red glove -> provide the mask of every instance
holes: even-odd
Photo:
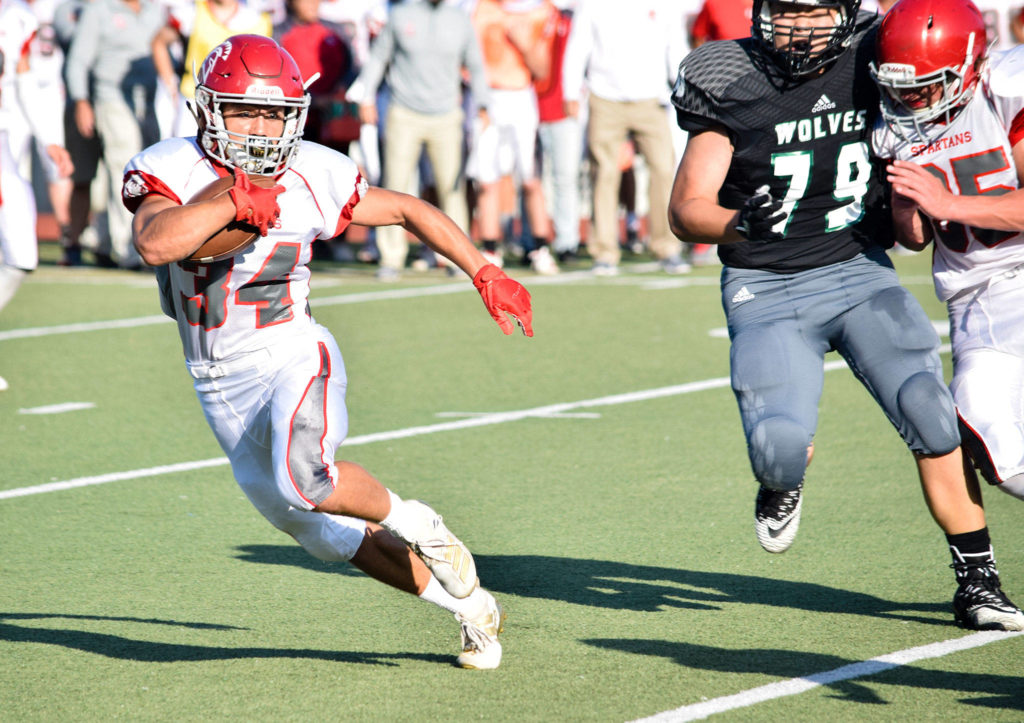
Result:
[[[236,221],[247,223],[258,228],[261,236],[266,236],[269,232],[270,227],[275,227],[279,225],[280,208],[277,201],[277,196],[285,190],[282,185],[275,185],[269,189],[253,184],[246,173],[240,169],[234,168],[235,185],[228,191],[236,207]]]
[[[508,335],[513,333],[514,327],[505,314],[511,315],[521,328],[525,336],[532,337],[532,312],[529,292],[518,282],[508,277],[503,271],[493,264],[487,264],[480,269],[473,279],[473,283],[481,295],[487,309],[504,333]]]

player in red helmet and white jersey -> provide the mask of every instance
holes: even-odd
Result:
[[[508,335],[514,330],[507,311],[532,335],[529,293],[485,260],[449,217],[415,197],[368,186],[348,156],[301,139],[309,97],[294,59],[272,39],[246,34],[230,38],[210,52],[197,77],[198,137],[167,139],[141,152],[127,165],[122,198],[134,215],[134,242],[145,262],[159,267],[162,308],[177,321],[188,369],[208,422],[230,460],[237,483],[265,517],[319,559],[350,561],[373,577],[450,610],[461,624],[463,647],[457,663],[469,668],[496,668],[501,661],[501,610],[492,595],[479,586],[472,555],[428,505],[399,498],[357,464],[335,460],[335,451],[348,433],[345,362],[331,333],[314,321],[308,303],[312,242],[336,236],[350,224],[403,226],[470,275],[495,320]],[[230,259],[196,264],[187,260],[211,236],[236,219],[258,226],[261,236]],[[189,202],[215,179],[234,175],[230,191],[208,200]]]
[[[872,136],[876,154],[891,161],[886,170],[892,190],[893,217],[898,240],[908,248],[921,249],[933,242],[933,275],[937,296],[948,305],[953,353],[952,394],[957,405],[963,444],[974,464],[992,485],[1024,500],[1024,226],[1024,55],[1024,47],[989,55],[984,17],[969,0],[900,0],[880,24],[872,73],[882,92],[882,116]],[[990,553],[963,556],[956,575],[967,580],[995,569]]]
[[[12,299],[27,273],[35,269],[38,263],[35,199],[30,184],[20,175],[8,139],[9,129],[23,109],[33,134],[39,138],[59,177],[70,176],[72,166],[69,155],[63,147],[64,141],[60,117],[48,112],[36,77],[30,73],[30,48],[38,28],[38,20],[23,0],[0,0],[0,311]],[[0,376],[0,392],[8,387],[7,382]]]

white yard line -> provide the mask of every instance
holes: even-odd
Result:
[[[89,402],[66,402],[62,403],[42,406],[29,408],[22,408],[18,410],[18,414],[29,415],[48,415],[95,408],[95,403]]]
[[[353,446],[512,422],[524,419],[559,415],[575,410],[645,401],[730,386],[729,377],[720,377],[700,381],[565,403],[560,403],[507,412],[486,413],[455,421],[406,428],[351,437],[342,446]],[[0,500],[113,482],[161,475],[227,464],[227,459],[222,457],[150,468],[86,477],[0,491]],[[846,363],[840,359],[824,364],[825,372],[846,367]],[[944,345],[939,351],[948,352],[950,346]]]
[[[340,295],[310,298],[310,305],[314,310],[321,307],[455,294],[474,290],[470,283],[447,283],[435,285],[348,293]],[[42,337],[54,335],[140,327],[173,322],[165,315],[149,315],[140,317],[100,321],[75,323],[0,331],[0,342],[17,339]],[[609,280],[595,278],[589,271],[574,271],[551,277],[537,277],[526,280],[528,286],[555,285],[588,281],[603,283]],[[612,281],[636,285],[651,290],[666,288],[662,282],[643,275],[621,277]],[[704,286],[719,283],[716,277],[670,280],[670,288],[685,286]]]
[[[1019,636],[1024,632],[996,632],[990,631],[970,634],[963,637],[907,649],[830,670],[757,687],[739,693],[685,706],[636,721],[635,723],[678,723],[704,719],[712,715],[745,707],[772,700],[802,693],[817,687],[871,675],[915,662],[939,657]]]

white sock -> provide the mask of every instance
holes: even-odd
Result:
[[[2,310],[13,297],[21,284],[27,272],[22,269],[0,263],[0,310]]]
[[[468,597],[460,599],[454,597],[447,592],[435,578],[431,577],[426,589],[418,596],[422,599],[455,614],[471,619],[479,617],[485,610],[489,602],[487,593],[478,585]]]
[[[403,500],[388,488],[388,494],[390,499],[391,505],[390,511],[386,517],[380,521],[380,525],[389,532],[404,541],[408,542],[411,538],[407,534],[403,534],[403,530],[407,533],[409,529],[409,522],[405,512]]]

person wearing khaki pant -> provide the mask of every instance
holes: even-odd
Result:
[[[468,212],[463,191],[462,167],[464,135],[462,101],[463,69],[467,75],[471,92],[481,120],[485,120],[489,94],[479,45],[467,11],[446,0],[426,0],[422,2],[406,2],[393,6],[387,24],[375,40],[368,59],[346,94],[347,101],[359,104],[361,123],[377,125],[376,94],[385,76],[392,94],[384,131],[384,185],[389,189],[417,195],[420,189],[410,188],[422,149],[425,149],[431,163],[441,207],[465,232],[469,230]],[[405,264],[409,244],[404,229],[393,226],[377,228],[377,245],[381,255],[377,278],[383,281],[396,280]]]
[[[619,187],[621,176],[618,160],[621,145],[631,132],[650,169],[649,200],[649,230],[651,251],[659,259],[665,259],[681,253],[681,242],[670,233],[667,214],[669,196],[674,172],[674,159],[671,133],[665,109],[657,99],[637,101],[610,101],[591,94],[589,100],[589,149],[595,165],[593,217],[594,227],[587,249],[595,261],[617,266],[620,259],[618,216]]]
[[[563,60],[562,79],[565,113],[577,118],[585,95],[589,100],[588,148],[594,164],[593,225],[588,244],[596,275],[611,276],[619,273],[618,193],[621,174],[618,154],[631,132],[650,170],[649,197],[650,248],[665,273],[684,273],[691,268],[682,256],[682,243],[671,235],[667,220],[668,200],[674,176],[675,155],[668,115],[669,90],[675,81],[678,65],[685,53],[685,33],[679,32],[687,4],[676,0],[631,0],[627,2],[606,2],[602,0],[578,0]]]
[[[422,147],[425,151],[433,169],[440,208],[462,229],[468,229],[468,213],[461,170],[464,114],[461,108],[437,115],[418,113],[397,103],[391,103],[387,115],[387,142],[384,155],[384,179],[386,186],[390,189],[416,194],[419,190],[411,188]],[[403,268],[408,252],[408,238],[405,230],[397,225],[378,228],[377,239],[381,266],[396,269]]]

